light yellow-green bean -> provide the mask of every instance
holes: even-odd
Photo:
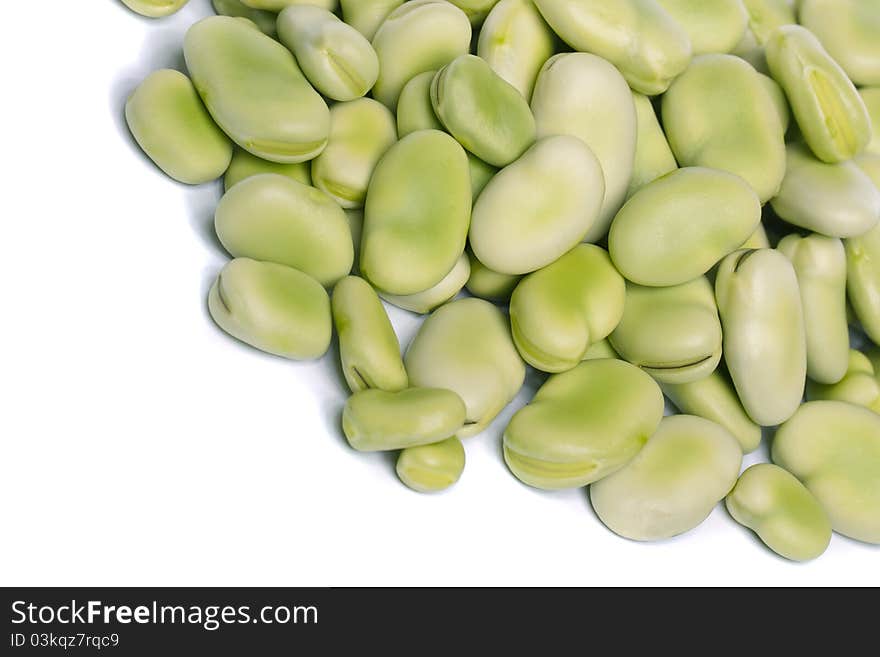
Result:
[[[427,314],[437,307],[452,299],[459,293],[466,283],[470,275],[470,266],[468,256],[463,253],[458,259],[450,272],[434,286],[423,291],[409,295],[393,295],[380,291],[380,296],[391,304],[409,311],[421,314]]]
[[[598,218],[584,237],[584,241],[595,242],[605,236],[614,216],[623,204],[633,171],[637,137],[637,117],[632,95],[624,79],[615,67],[600,57],[586,53],[565,53],[553,57],[547,61],[539,73],[532,98],[532,106],[539,138],[557,135],[572,135],[582,140],[599,160],[605,180],[605,196]]]
[[[734,486],[741,467],[742,453],[739,443],[724,427],[703,418],[687,415],[665,417],[645,446],[626,466],[590,487],[590,498],[594,509],[602,522],[618,535],[637,541],[661,540],[687,532],[702,523]]]
[[[762,222],[755,231],[740,247],[740,249],[753,249],[770,248],[770,242],[763,224]]]
[[[359,259],[361,241],[363,230],[364,214],[362,209],[350,209],[345,211],[346,218],[349,224],[354,248],[354,258],[353,271],[360,271]]]
[[[329,111],[325,102],[304,77],[290,51],[243,20],[225,16],[216,16],[199,21],[189,29],[184,41],[185,60],[194,83],[210,113],[224,132],[243,148],[258,156],[272,161],[288,163],[300,162],[315,158],[325,147],[329,131]]]
[[[435,114],[431,98],[431,85],[436,73],[432,70],[415,76],[406,84],[401,92],[397,107],[397,126],[398,134],[401,139],[412,132],[430,129],[444,131],[444,127]],[[471,183],[472,198],[474,202],[487,184],[498,170],[469,152],[467,152]]]
[[[852,161],[829,163],[822,162],[802,143],[790,143],[787,147],[787,162],[785,176],[778,194],[770,203],[778,216],[791,224],[826,235],[838,237],[857,237],[872,229],[880,220],[880,192],[866,173]]]
[[[755,532],[768,547],[785,558],[797,561],[807,561],[818,557],[825,551],[831,539],[832,530],[829,518],[815,497],[792,475],[778,466],[762,463],[748,468],[740,477],[736,485],[726,499],[726,506],[734,520]]]
[[[426,319],[408,348],[405,357],[405,365],[413,386],[452,389],[464,401],[467,411],[465,425],[455,434],[460,438],[473,436],[483,431],[521,389],[525,374],[525,366],[513,342],[507,317],[492,303],[479,299],[469,298],[454,301],[439,308]]]
[[[277,174],[262,174],[248,178],[234,186],[223,196],[215,212],[215,228],[222,245],[235,257],[245,257],[287,265],[305,272],[326,286],[331,286],[350,272],[353,262],[353,245],[349,224],[341,208],[324,192]]]
[[[452,4],[460,8],[466,14],[473,25],[478,25],[482,23],[493,7],[500,0],[447,0]]]
[[[793,234],[780,241],[777,248],[792,262],[798,281],[804,314],[807,345],[807,375],[815,381],[830,384],[838,382],[846,373],[849,354],[849,335],[846,317],[846,256],[842,241],[816,234],[803,237]]]
[[[468,53],[472,34],[470,22],[464,12],[448,2],[436,0],[410,0],[391,12],[375,33],[372,44],[379,58],[380,74],[373,90],[373,97],[395,111],[401,89],[414,76],[425,71],[438,70],[460,55]]]
[[[652,378],[634,366],[615,358],[585,361],[569,371],[551,376],[539,390],[532,401],[513,416],[503,435],[504,458],[512,473],[525,484],[544,489],[576,488],[598,481],[619,469],[636,456],[660,423],[664,406],[662,394]]]
[[[575,50],[593,53],[609,61],[619,69],[633,89],[648,96],[665,92],[671,81],[687,67],[691,54],[690,38],[680,24],[654,0],[620,0],[610,3],[605,0],[534,0],[537,7],[553,30]]]
[[[469,234],[471,248],[479,260],[495,271],[510,275],[527,274],[551,263],[579,243],[597,220],[604,195],[604,180],[600,163],[590,149],[579,138],[563,135],[541,139],[519,159],[496,174],[485,187],[474,205]]]
[[[368,40],[372,40],[375,33],[388,15],[403,4],[405,0],[340,0],[342,16],[345,21],[364,35]]]
[[[489,300],[505,301],[509,299],[513,291],[522,277],[514,275],[500,274],[483,265],[469,249],[467,253],[470,265],[470,274],[466,284],[468,290],[473,296]]]
[[[727,53],[733,51],[742,40],[748,26],[749,15],[740,0],[658,0],[659,4],[683,27],[688,34],[694,55],[710,53]]]
[[[277,17],[275,13],[263,10],[254,9],[246,5],[240,0],[212,0],[212,4],[216,14],[241,18],[247,18],[256,24],[261,31],[271,37],[275,37],[277,33],[276,23]]]
[[[766,46],[767,60],[772,76],[783,88],[803,137],[815,155],[824,162],[833,163],[850,159],[866,147],[871,138],[871,124],[865,104],[846,74],[810,32],[801,26],[786,25],[773,32]]]
[[[756,193],[742,178],[726,172],[700,167],[689,167],[676,170],[644,186],[629,199],[614,219],[609,235],[609,252],[616,267],[630,281],[647,286],[673,286],[692,280],[708,272],[719,260],[738,247],[757,229],[761,216],[761,205]]]
[[[759,74],[739,57],[722,54],[696,56],[686,71],[673,82],[662,101],[663,123],[669,143],[678,162],[683,166],[702,166],[723,170],[741,176],[753,187],[762,203],[777,195],[785,173],[786,156],[783,123],[777,120],[778,110]]]
[[[880,190],[880,155],[866,151],[860,155],[856,156],[853,161],[871,180],[879,192]]]
[[[414,76],[403,88],[400,94],[396,112],[398,134],[401,139],[412,132],[431,129],[443,131],[445,129],[435,114],[432,104],[430,94],[431,84],[436,73],[435,71],[428,71]]]
[[[436,116],[449,132],[470,152],[485,162],[498,167],[506,166],[518,158],[534,143],[536,136],[535,120],[527,102],[515,88],[496,74],[482,58],[467,54],[458,57],[436,73],[430,88],[432,105]]]
[[[643,369],[661,383],[686,383],[705,378],[713,372],[720,362],[722,347],[722,331],[712,286],[704,276],[687,283],[669,287],[645,287],[630,283],[626,287],[625,307],[619,323],[608,338],[620,357]]]
[[[590,360],[609,359],[618,359],[619,357],[617,353],[613,348],[607,338],[591,345],[583,357],[584,361]]]
[[[791,121],[791,112],[784,92],[779,84],[769,76],[762,73],[758,73],[759,79],[770,97],[781,123],[783,128],[783,132],[787,132]]]
[[[492,178],[497,173],[498,169],[487,163],[481,160],[469,152],[468,157],[471,185],[472,199],[474,203]]]
[[[723,329],[723,349],[725,361],[743,406],[753,421],[763,426],[774,426],[787,420],[797,409],[803,397],[807,365],[804,317],[797,277],[790,261],[779,252],[771,249],[735,251],[722,261],[718,269],[715,284],[716,296]]]
[[[676,169],[678,165],[658,120],[650,98],[633,91],[633,99],[636,111],[637,121],[637,133],[636,146],[632,174],[626,194],[627,199],[645,185]]]
[[[779,429],[772,444],[771,457],[773,462],[795,475],[819,501],[829,517],[834,531],[868,543],[880,544],[880,415],[857,405],[836,401],[815,401],[804,404],[793,417]]]
[[[319,7],[328,11],[335,11],[338,6],[338,0],[241,0],[244,4],[253,8],[279,12],[289,6],[302,5],[309,5]]]
[[[782,26],[796,23],[796,16],[790,0],[740,0],[748,14],[749,29],[753,34],[758,44],[765,44],[775,29]]]
[[[859,93],[865,105],[868,112],[872,128],[872,138],[865,150],[880,156],[880,86],[859,89]]]
[[[342,368],[345,379],[352,392],[373,388],[394,392],[408,387],[409,381],[401,356],[400,345],[384,307],[372,287],[360,277],[348,276],[337,283],[332,293],[331,306],[335,328],[339,338],[339,348]]]
[[[536,79],[541,68],[555,51],[555,39],[552,31],[543,19],[531,0],[500,0],[492,9],[481,28],[476,52],[502,78],[518,89],[526,101],[530,100]]]
[[[448,275],[463,254],[471,211],[471,191],[468,161],[464,149],[447,134],[432,130],[425,130],[409,134],[391,147],[376,166],[368,188],[360,260],[361,271],[365,278],[383,292],[394,295],[409,295],[422,292],[436,285]]]
[[[224,177],[224,186],[226,191],[238,183],[246,179],[259,174],[272,173],[288,177],[303,184],[311,186],[312,182],[310,171],[311,163],[307,162],[286,164],[273,162],[260,158],[239,147],[236,147],[231,161]]]
[[[294,54],[304,74],[314,87],[326,97],[339,101],[350,101],[364,96],[373,87],[379,74],[379,64],[377,55],[369,41],[356,30],[325,9],[305,4],[288,6],[278,15],[277,26],[279,40]]]
[[[741,57],[750,63],[761,73],[769,73],[765,53],[765,44],[773,30],[781,26],[796,23],[796,13],[790,0],[740,0],[748,13],[748,25],[743,38],[732,53]]]
[[[368,98],[360,98],[353,101],[336,103],[330,110],[331,123],[327,146],[321,154],[312,161],[311,176],[315,186],[324,191],[345,209],[363,207],[369,182],[379,160],[397,140],[397,134],[394,116],[383,104]]]
[[[615,269],[606,251],[595,245],[581,244],[549,265],[523,278],[513,292],[510,303],[511,324],[515,343],[524,359],[533,366],[546,372],[561,372],[572,368],[582,360],[590,345],[607,337],[615,328],[623,315],[626,290],[624,280]]]
[[[463,402],[456,393],[446,389],[410,388],[397,392],[389,392],[373,388],[354,393],[347,401],[343,411],[342,424],[344,433],[350,445],[358,451],[386,451],[436,443],[456,433],[465,423],[466,410]]]
[[[325,290],[315,279],[295,269],[282,265],[237,257],[223,268],[209,293],[208,304],[210,314],[219,327],[237,339],[266,352],[292,359],[302,360],[320,358],[329,348],[332,330],[329,299]]]
[[[449,488],[458,481],[465,467],[465,452],[461,441],[454,436],[443,441],[427,445],[405,448],[399,454],[396,465],[396,471],[401,481],[410,488],[418,492],[425,493],[437,492]]]
[[[880,382],[877,378],[872,362],[866,355],[856,350],[851,350],[845,376],[834,384],[823,384],[810,380],[807,385],[806,394],[808,400],[834,400],[847,402],[868,408],[880,414]]]
[[[847,288],[848,298],[855,314],[865,332],[875,344],[880,344],[880,225],[879,225],[864,235],[844,240],[847,259]]]
[[[127,7],[140,15],[152,18],[156,18],[168,16],[180,10],[190,0],[122,0]]]
[[[219,178],[229,165],[232,157],[232,143],[214,122],[205,108],[189,78],[175,70],[163,69],[150,74],[131,95],[125,106],[125,117],[130,130],[136,141],[153,162],[169,176],[177,181],[189,184],[200,184]]]
[[[880,19],[880,4],[875,0],[801,0],[799,12],[799,22],[813,33],[856,85],[880,85]]]

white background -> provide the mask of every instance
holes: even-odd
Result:
[[[548,493],[522,486],[507,470],[500,456],[500,434],[510,415],[534,393],[535,376],[516,401],[485,434],[467,441],[467,468],[460,483],[447,493],[430,496],[415,494],[397,481],[389,455],[362,455],[348,448],[338,424],[346,393],[332,352],[319,363],[300,364],[268,356],[233,341],[214,327],[206,311],[206,291],[226,257],[212,233],[212,212],[221,192],[218,184],[189,189],[164,177],[134,146],[121,117],[126,96],[153,68],[182,66],[181,42],[188,25],[210,11],[208,0],[194,0],[179,15],[158,21],[139,18],[115,0],[6,2],[0,27],[2,81],[0,324],[0,585],[738,585],[880,585],[880,550],[835,535],[827,554],[811,564],[797,565],[776,557],[719,506],[702,526],[682,537],[651,545],[620,540],[599,523],[583,490]],[[391,314],[405,345],[417,329],[417,317],[399,310]]]

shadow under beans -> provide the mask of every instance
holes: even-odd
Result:
[[[400,450],[393,450],[379,453],[381,457],[392,476],[397,477],[397,471],[396,466],[400,454]],[[417,494],[417,491],[412,491],[412,489],[406,488],[411,491]],[[441,494],[446,491],[439,491]]]
[[[328,350],[317,363],[323,371],[320,380],[329,382],[326,386],[322,386],[319,402],[329,433],[333,434],[348,451],[350,447],[342,431],[342,417],[344,405],[351,393],[346,383],[341,362],[338,338],[335,332]]]
[[[322,360],[326,365],[328,372],[328,379],[335,383],[336,392],[342,399],[346,399],[352,394],[347,384],[344,374],[341,358],[338,334],[334,331],[330,346]]]
[[[168,68],[186,73],[182,47],[185,30],[176,25],[165,27],[159,25],[149,31],[141,47],[139,55],[134,63],[124,69],[111,83],[109,100],[111,113],[118,132],[130,146],[132,151],[147,160],[150,160],[141,150],[130,133],[124,115],[125,105],[130,95],[149,74],[157,70]]]
[[[231,257],[225,249],[217,236],[214,224],[214,217],[217,206],[222,196],[222,182],[214,182],[190,187],[185,190],[185,203],[187,207],[188,220],[193,230],[203,242],[225,258]]]
[[[846,542],[861,548],[866,548],[880,554],[880,544],[872,543],[841,534],[835,531],[833,535],[832,542],[837,540]]]
[[[309,378],[317,385],[313,390],[315,402],[319,407],[328,433],[336,438],[336,442],[347,454],[368,462],[379,463],[396,477],[395,472],[398,450],[372,453],[359,453],[349,445],[342,428],[342,417],[345,403],[351,394],[345,379],[341,362],[338,338],[335,332],[328,351],[319,359],[311,363],[310,367],[316,369]]]
[[[125,117],[125,105],[131,94],[146,77],[159,69],[172,69],[187,73],[183,53],[183,40],[190,25],[203,15],[208,15],[209,9],[194,8],[168,19],[156,20],[138,16],[119,3],[121,8],[132,15],[132,19],[141,19],[148,23],[150,28],[146,33],[138,54],[133,63],[122,70],[111,83],[109,98],[110,112],[118,135],[129,147],[129,151],[160,173],[170,185],[177,185],[183,188],[189,222],[196,234],[207,244],[219,254],[228,257],[214,230],[213,219],[217,204],[222,195],[222,181],[195,186],[184,185],[166,176],[142,150],[130,132]],[[215,273],[207,274],[202,286],[205,293],[210,286],[209,278],[213,279]]]
[[[587,485],[581,489],[584,502],[589,514],[594,518],[597,523],[610,532],[611,530],[606,527],[596,512],[591,500],[590,493],[591,486]]]
[[[201,278],[199,287],[200,303],[205,320],[213,325],[214,321],[210,313],[208,300],[210,290],[227,260],[231,258],[222,245],[214,229],[214,212],[221,193],[216,184],[206,184],[188,190],[184,196],[187,209],[187,219],[193,231],[208,245],[215,250],[221,261],[208,263],[201,270]]]

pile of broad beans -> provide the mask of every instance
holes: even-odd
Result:
[[[456,483],[466,464],[462,440],[480,433],[519,393],[529,366],[549,375],[530,403],[514,414],[503,434],[503,456],[512,474],[530,487],[557,489],[588,486],[595,513],[612,531],[633,540],[658,540],[692,530],[724,499],[732,517],[781,555],[794,560],[814,559],[828,547],[832,530],[863,542],[880,543],[880,164],[880,0],[213,0],[217,14],[190,27],[183,45],[187,71],[157,70],[134,91],[125,109],[131,132],[148,156],[176,181],[198,185],[225,176],[225,193],[215,213],[216,234],[231,256],[209,293],[209,311],[222,330],[259,349],[291,359],[316,359],[328,352],[334,333],[349,390],[341,427],[354,450],[399,450],[397,473],[406,486],[427,493]],[[382,301],[427,316],[404,355]],[[153,17],[174,13],[187,0],[122,0],[135,11]],[[742,470],[743,454],[758,449],[764,434],[772,461]],[[680,412],[664,418],[666,399]]]

